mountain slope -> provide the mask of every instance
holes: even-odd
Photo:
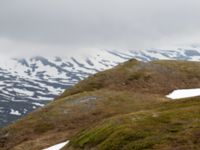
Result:
[[[192,48],[188,49],[166,50],[144,50],[124,51],[110,51],[106,50],[98,51],[93,51],[93,53],[83,54],[69,55],[65,57],[38,57],[15,59],[9,59],[1,58],[0,61],[0,106],[0,126],[6,125],[20,118],[30,112],[38,108],[43,106],[54,99],[58,95],[64,91],[64,89],[69,88],[83,79],[97,72],[108,69],[120,63],[129,60],[127,59],[135,58],[142,61],[148,61],[160,59],[171,59],[194,60],[200,60],[200,51],[196,48]]]
[[[94,150],[98,149],[103,150],[142,150],[146,149],[167,150],[185,150],[192,149],[196,150],[200,149],[200,142],[199,138],[200,134],[200,106],[199,97],[197,98],[191,98],[183,100],[178,101],[173,103],[166,103],[162,106],[156,109],[140,111],[135,113],[131,113],[107,119],[92,128],[85,131],[83,131],[72,138],[70,145],[66,146],[63,150],[76,149],[90,149]]]
[[[118,145],[127,149],[143,149],[147,148],[152,149],[169,149],[175,144],[177,149],[186,148],[195,149],[195,146],[198,146],[199,141],[195,139],[200,131],[199,127],[200,113],[200,102],[198,97],[182,100],[174,101],[167,99],[165,95],[178,88],[194,88],[200,86],[200,62],[178,61],[167,61],[167,60],[147,62],[143,62],[132,59],[112,69],[95,74],[79,83],[72,88],[67,90],[53,102],[11,125],[1,130],[0,135],[0,148],[4,150],[10,149],[15,150],[39,150],[68,140],[72,141],[65,147],[68,149],[99,149],[100,146],[102,149],[117,148],[111,146]],[[190,145],[183,145],[186,147],[181,147],[184,140],[189,140]],[[159,139],[163,133],[161,140],[155,143],[153,140]],[[182,137],[184,128],[187,132]],[[173,144],[173,134],[176,142]],[[154,129],[157,132],[154,134]],[[138,132],[135,132],[136,128]]]

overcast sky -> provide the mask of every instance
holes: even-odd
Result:
[[[0,54],[19,55],[60,55],[67,54],[71,52],[87,52],[87,50],[100,49],[110,49],[127,50],[157,48],[162,48],[181,47],[195,44],[200,45],[200,0],[0,0]]]

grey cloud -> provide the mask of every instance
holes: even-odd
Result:
[[[90,48],[103,49],[101,48],[112,49],[139,49],[156,47],[168,47],[180,44],[191,44],[199,42],[200,34],[200,1],[196,0],[127,0],[41,0],[17,0],[13,1],[5,0],[0,0],[0,44],[0,52],[22,53],[26,52],[31,54],[40,53],[45,53],[54,54],[84,49]]]

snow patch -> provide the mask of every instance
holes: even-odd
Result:
[[[12,108],[10,114],[13,115],[21,116],[20,115],[22,114],[18,111],[13,109]]]
[[[43,104],[39,104],[41,103],[33,102],[35,103],[31,103],[37,106],[43,107],[45,105]]]
[[[67,142],[60,143],[45,149],[42,150],[60,150],[61,149],[69,143],[69,141],[65,141]]]
[[[172,99],[177,99],[186,98],[200,96],[200,88],[196,88],[198,89],[184,89],[174,90],[174,91],[165,97]]]

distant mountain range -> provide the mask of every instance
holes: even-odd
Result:
[[[105,50],[100,50],[95,52],[91,54],[78,55],[71,55],[69,54],[65,57],[44,57],[40,56],[28,58],[0,59],[0,64],[0,126],[6,125],[20,118],[33,110],[43,106],[47,103],[52,100],[66,89],[71,87],[78,82],[83,79],[94,73],[107,69],[111,68],[116,65],[129,59],[134,58],[143,61],[148,61],[160,59],[168,59],[185,60],[200,61],[200,49],[194,48],[190,49],[164,50],[137,50],[127,51]]]

